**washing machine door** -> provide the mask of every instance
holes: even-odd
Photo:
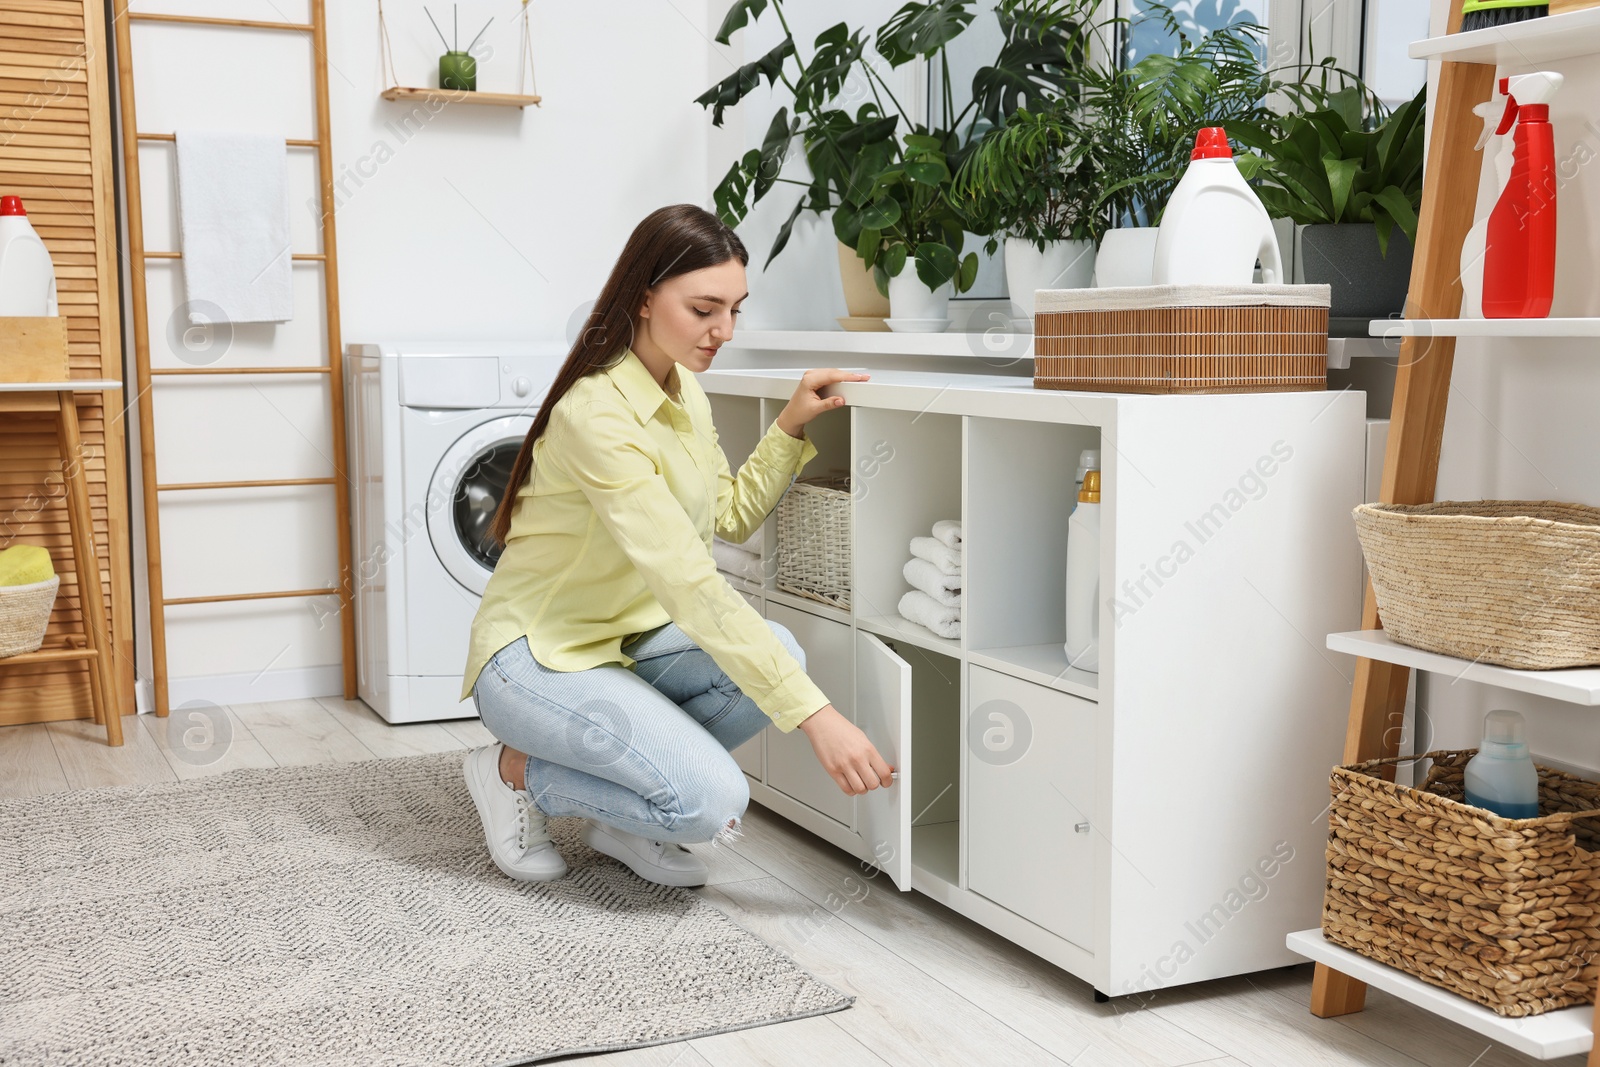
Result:
[[[433,549],[446,571],[474,596],[482,596],[502,548],[490,541],[489,530],[499,502],[506,491],[513,465],[535,417],[520,413],[484,422],[455,441],[440,460],[429,486],[428,501],[445,501],[445,506],[427,508],[428,529]]]

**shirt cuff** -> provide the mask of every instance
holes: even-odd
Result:
[[[794,731],[802,721],[832,702],[803,671],[795,671],[761,700],[757,702],[766,712],[780,731],[786,733]]]
[[[771,450],[770,460],[776,469],[791,471],[791,479],[799,473],[819,452],[802,427],[802,435],[799,439],[791,436],[774,419],[758,449]]]

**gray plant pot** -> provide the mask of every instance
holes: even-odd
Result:
[[[1330,318],[1385,318],[1403,312],[1409,284],[1413,248],[1398,226],[1391,230],[1387,256],[1380,254],[1375,223],[1349,223],[1345,224],[1312,224],[1301,227],[1299,244],[1304,282],[1316,284],[1325,283],[1331,286]]]

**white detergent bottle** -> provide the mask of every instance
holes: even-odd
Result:
[[[1085,475],[1077,506],[1069,516],[1065,587],[1065,651],[1070,667],[1098,673],[1098,645],[1100,558],[1100,471],[1091,469]]]
[[[31,226],[19,196],[7,195],[0,198],[0,316],[55,316],[59,315],[55,274],[48,250]]]
[[[1285,279],[1277,237],[1265,208],[1239,171],[1223,127],[1209,127],[1199,130],[1189,165],[1173,192],[1159,226],[1155,244],[1153,276],[1154,284],[1252,285],[1256,263],[1260,260],[1263,284],[1283,284]]]
[[[1490,210],[1497,203],[1508,182],[1514,160],[1514,140],[1507,135],[1515,125],[1516,106],[1507,93],[1509,78],[1503,77],[1497,80],[1495,96],[1489,101],[1476,105],[1473,110],[1483,122],[1483,128],[1475,148],[1483,151],[1492,141],[1493,188],[1489,203]],[[1460,273],[1463,289],[1460,318],[1483,318],[1482,304],[1484,265],[1490,211],[1486,211],[1474,221],[1463,242],[1460,260]]]
[[[1523,718],[1517,711],[1495,710],[1486,714],[1483,739],[1478,751],[1463,768],[1466,804],[1488,810],[1508,819],[1536,818],[1539,814],[1538,792],[1539,784],[1538,774],[1523,736]]]

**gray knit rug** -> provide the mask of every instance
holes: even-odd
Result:
[[[8,1067],[345,1065],[507,1067],[556,1057],[657,1044],[833,1012],[853,1002],[687,889],[656,885],[577,840],[577,819],[551,818],[550,833],[571,868],[562,880],[528,883],[509,880],[493,865],[455,753],[277,769],[241,769],[177,783],[0,799],[0,1063]]]

